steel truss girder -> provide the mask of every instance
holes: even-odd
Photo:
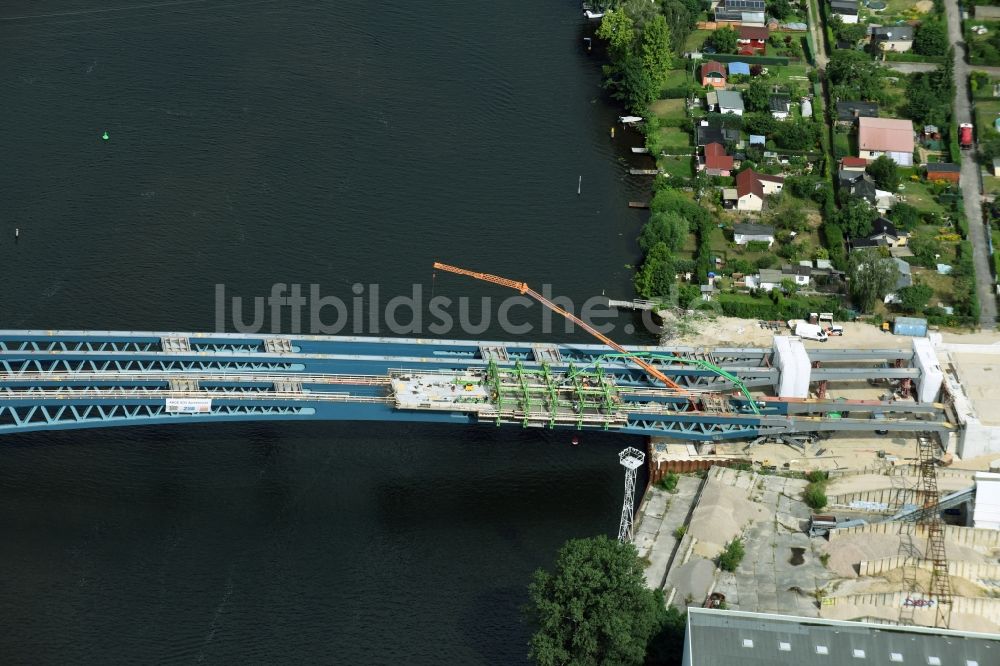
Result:
[[[123,373],[170,372],[249,371],[294,371],[300,368],[302,364],[278,361],[224,360],[188,360],[172,359],[165,355],[162,360],[115,360],[63,359],[57,358],[0,360],[0,370],[7,374],[16,375],[27,373],[41,373],[60,374],[114,372]]]
[[[181,422],[191,422],[208,417],[234,417],[265,418],[312,415],[315,411],[312,407],[277,405],[214,405],[208,414],[177,414],[167,413],[165,404],[57,405],[42,404],[27,406],[0,405],[0,432],[41,430],[71,427],[137,425],[156,419],[166,419]]]

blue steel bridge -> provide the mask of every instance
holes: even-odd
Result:
[[[698,441],[710,441],[840,431],[933,431],[943,435],[952,429],[942,404],[907,399],[855,401],[775,397],[783,381],[778,349],[629,347],[683,387],[683,391],[661,385],[627,359],[600,345],[347,337],[97,331],[0,331],[0,433],[139,425],[266,420],[375,420],[597,430]],[[838,350],[809,348],[809,386],[822,396],[828,386],[866,385],[867,380],[896,380],[911,387],[924,379],[913,350]]]

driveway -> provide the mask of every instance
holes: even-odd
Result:
[[[980,169],[975,159],[975,150],[963,151],[961,169],[961,186],[969,229],[969,240],[972,245],[977,291],[980,308],[980,325],[991,330],[996,327],[997,307],[990,264],[990,257],[981,207],[982,197]],[[972,123],[972,112],[968,87],[969,68],[965,61],[965,49],[957,0],[945,0],[950,41],[955,45],[955,55],[954,70],[956,95],[954,109],[958,123]]]

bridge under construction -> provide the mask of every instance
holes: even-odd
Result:
[[[798,338],[776,336],[772,348],[617,347],[613,352],[605,345],[346,337],[102,331],[0,331],[0,434],[75,428],[260,420],[382,420],[607,431],[701,441],[807,436],[824,431],[936,432],[945,440],[954,427],[939,397],[943,376],[927,339],[916,339],[904,349],[806,349]],[[871,401],[826,398],[828,386],[845,386],[893,379],[900,390]]]

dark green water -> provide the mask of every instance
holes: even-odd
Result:
[[[599,66],[579,45],[585,29],[576,0],[502,0],[491,3],[338,3],[309,0],[166,2],[7,1],[0,6],[0,237],[1,327],[208,330],[215,326],[214,284],[242,296],[267,296],[273,282],[319,283],[327,293],[348,297],[351,283],[378,284],[382,295],[409,293],[414,283],[447,296],[503,295],[490,285],[430,273],[435,259],[528,281],[579,301],[601,293],[627,298],[640,216],[624,207],[649,185],[625,176],[625,144],[607,137],[617,111],[601,98]],[[529,633],[518,613],[532,569],[549,564],[565,538],[616,532],[622,480],[615,452],[634,440],[590,434],[574,449],[564,433],[343,423],[265,424],[123,429],[9,437],[0,442],[0,623],[4,663],[223,662],[394,664],[523,662]],[[506,337],[494,326],[484,337]]]

